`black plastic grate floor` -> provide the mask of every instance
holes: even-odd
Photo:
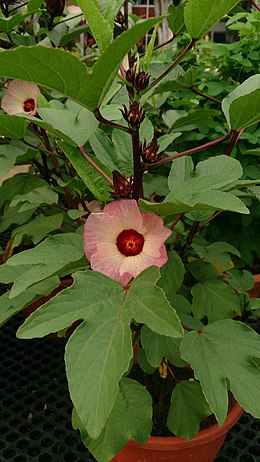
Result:
[[[1,330],[0,343],[0,462],[93,462],[94,460],[83,445],[78,434],[71,428],[70,417],[72,407],[69,398],[63,361],[64,343],[63,339],[53,339],[19,340],[15,338],[15,333],[22,320],[22,315],[18,315],[7,323]],[[220,454],[215,462],[260,462],[260,423],[245,414],[230,432]]]

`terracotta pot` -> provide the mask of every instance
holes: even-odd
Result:
[[[212,462],[218,453],[224,441],[228,431],[238,420],[243,413],[243,410],[237,402],[229,412],[222,428],[216,424],[199,432],[197,436],[190,440],[185,440],[178,437],[151,437],[145,445],[138,445],[133,439],[113,458],[111,462]]]
[[[249,295],[254,298],[259,298],[260,296],[260,274],[257,274],[253,276],[255,281],[255,284],[253,288],[249,291]]]

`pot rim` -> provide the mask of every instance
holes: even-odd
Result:
[[[236,401],[234,405],[228,414],[224,423],[221,427],[216,423],[209,427],[200,431],[196,436],[189,440],[184,439],[179,437],[163,437],[151,436],[148,441],[144,445],[140,445],[133,440],[128,441],[128,445],[138,447],[144,448],[148,450],[152,450],[156,449],[160,450],[179,449],[189,448],[189,447],[202,445],[220,437],[228,431],[238,420],[242,415],[244,410]]]

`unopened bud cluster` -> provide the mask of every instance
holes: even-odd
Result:
[[[132,86],[127,86],[128,93],[131,99],[135,98],[134,97],[135,92],[138,94],[148,86],[150,77],[148,74],[143,71],[136,73],[133,71],[129,69],[126,73],[126,79],[131,85]]]
[[[124,109],[125,110],[121,110],[123,116],[126,121],[131,128],[139,128],[145,117],[145,113],[146,112],[141,109],[140,110],[139,104],[135,101],[131,103],[129,110],[127,109],[125,105],[123,105]]]
[[[144,162],[147,163],[152,163],[157,161],[160,156],[158,155],[159,145],[156,138],[153,138],[150,144],[148,145],[146,145],[146,140],[144,140],[144,145],[143,143],[142,151],[141,155]]]
[[[121,198],[129,196],[131,192],[132,188],[132,178],[127,179],[119,172],[115,170],[114,172],[113,170],[113,184],[115,193],[114,193],[117,197],[121,197]]]
[[[48,12],[53,18],[59,16],[61,16],[65,7],[65,0],[46,0],[46,8]]]

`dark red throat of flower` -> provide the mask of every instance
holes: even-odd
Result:
[[[31,99],[27,99],[24,103],[24,111],[29,113],[30,112],[34,111],[35,109],[35,105],[36,107],[34,99],[30,98]]]
[[[142,251],[144,243],[144,239],[143,235],[132,229],[127,229],[129,230],[123,230],[118,236],[116,242],[117,247],[121,254],[125,256],[133,256],[138,255]]]

